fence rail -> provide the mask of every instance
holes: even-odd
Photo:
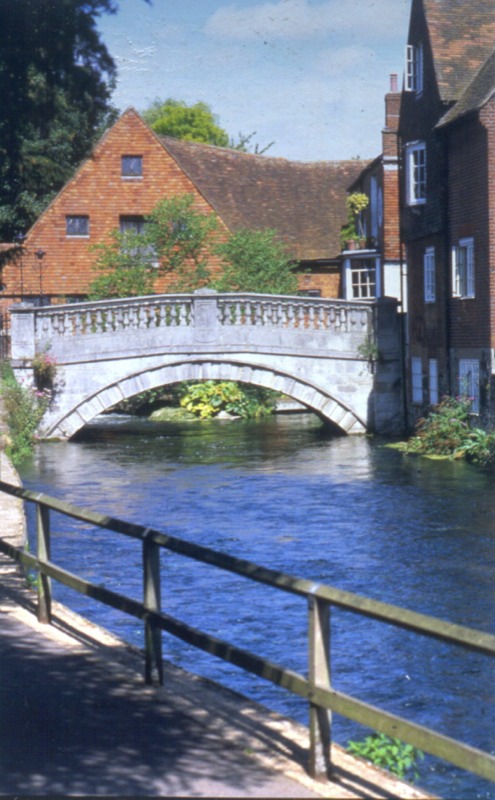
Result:
[[[24,566],[38,571],[38,613],[40,621],[51,622],[51,579],[143,621],[145,634],[145,682],[163,682],[161,631],[165,631],[194,646],[284,688],[308,701],[310,715],[309,773],[320,778],[330,775],[331,715],[332,711],[380,732],[399,738],[422,750],[495,782],[495,756],[378,708],[332,688],[330,670],[330,608],[334,606],[413,632],[489,655],[495,655],[495,636],[328,586],[289,575],[177,538],[156,530],[84,509],[40,493],[35,493],[0,481],[0,490],[37,505],[37,556],[0,540],[0,551]],[[306,600],[308,608],[308,673],[307,677],[192,627],[160,610],[160,552],[161,548],[300,597]],[[50,561],[50,510],[141,541],[144,590],[142,603],[70,573]]]

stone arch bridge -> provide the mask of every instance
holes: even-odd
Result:
[[[12,310],[11,327],[12,364],[19,380],[34,386],[33,357],[46,351],[57,360],[57,370],[52,401],[39,429],[44,437],[70,438],[88,421],[122,401],[146,390],[181,381],[215,379],[240,381],[277,390],[300,402],[346,433],[399,433],[403,428],[400,327],[396,301],[387,298],[374,302],[248,294],[221,294],[205,289],[190,295],[161,295],[40,308],[18,306]]]

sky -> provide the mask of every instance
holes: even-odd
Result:
[[[118,68],[118,80],[113,102],[122,111],[131,106],[141,112],[155,100],[173,98],[191,104],[201,101],[209,105],[230,137],[255,133],[251,141],[262,148],[274,141],[266,155],[300,161],[337,160],[355,158],[373,158],[381,152],[381,130],[384,124],[384,96],[390,87],[390,73],[397,73],[401,87],[411,0],[274,0],[267,2],[252,0],[153,0],[150,5],[143,0],[120,0],[118,14],[101,16],[98,29]]]

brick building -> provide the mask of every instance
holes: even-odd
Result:
[[[409,336],[408,375],[411,422],[445,394],[466,394],[474,398],[473,410],[482,414],[494,413],[495,338],[495,86],[495,3],[491,0],[413,0],[408,37],[406,74],[401,103],[399,131],[401,146],[401,232],[405,250],[408,276]]]
[[[369,200],[369,205],[361,214],[361,224],[365,239],[361,247],[352,242],[352,249],[347,249],[345,242],[342,257],[342,296],[348,299],[365,299],[384,296],[398,298],[405,312],[407,305],[407,289],[403,275],[399,229],[399,163],[398,130],[401,94],[398,90],[398,75],[391,75],[390,90],[385,97],[385,125],[382,131],[382,153],[365,167],[358,177],[349,187],[349,192],[365,193]]]
[[[94,274],[93,265],[97,258],[94,245],[107,241],[112,230],[139,229],[147,215],[160,199],[188,193],[194,195],[194,208],[205,213],[215,212],[224,231],[273,228],[288,248],[298,270],[300,291],[326,297],[340,297],[340,230],[346,219],[345,198],[347,189],[368,163],[357,160],[334,162],[302,163],[256,155],[156,135],[133,109],[129,109],[102,138],[94,150],[29,231],[23,245],[3,253],[1,308],[5,313],[14,302],[53,303],[83,300]],[[166,291],[170,277],[158,277],[154,289],[159,292]]]

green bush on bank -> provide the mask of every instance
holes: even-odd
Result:
[[[445,397],[438,405],[434,406],[428,415],[417,422],[415,435],[406,442],[400,444],[399,448],[402,452],[425,455],[440,455],[455,459],[464,458],[475,463],[486,465],[495,459],[495,432],[472,426],[473,415],[471,411],[472,401],[469,397]]]
[[[359,741],[348,741],[347,751],[372,763],[376,766],[385,769],[400,778],[413,782],[418,779],[417,762],[424,758],[423,752],[411,745],[403,742],[397,738],[388,736],[382,733],[374,733]]]
[[[32,452],[36,439],[36,430],[50,402],[51,394],[49,390],[38,390],[25,387],[17,382],[10,365],[3,363],[0,368],[0,387],[9,439],[6,451],[8,456],[14,465],[17,465]]]

